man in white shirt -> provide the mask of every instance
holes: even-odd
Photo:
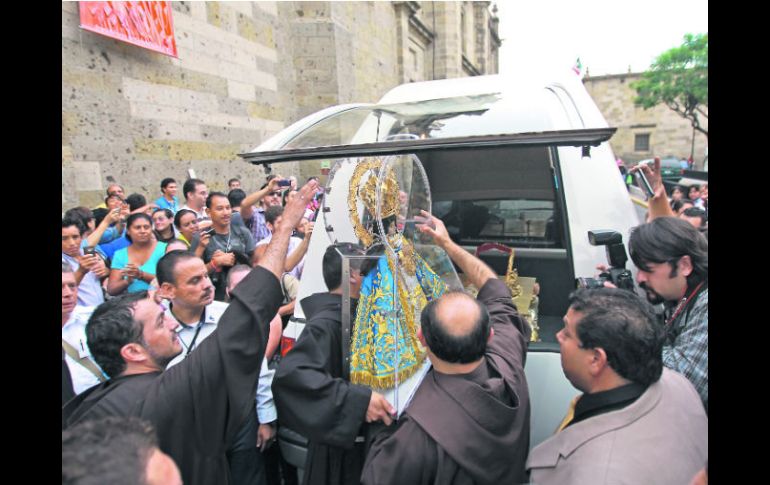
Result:
[[[62,340],[63,360],[62,405],[70,398],[76,395],[106,379],[98,365],[93,361],[86,341],[85,328],[87,321],[95,307],[91,306],[87,307],[77,305],[77,296],[78,288],[72,267],[67,262],[62,262]],[[66,382],[65,371],[69,376],[69,382]]]
[[[304,258],[307,251],[312,233],[314,223],[308,221],[304,227],[304,237],[300,238],[294,236],[290,237],[286,261],[284,270],[296,278],[300,280],[304,266]],[[280,221],[283,213],[283,206],[271,206],[265,212],[265,217],[266,225],[270,232],[268,236],[257,243],[255,251],[255,261],[259,261],[272,238],[273,230]]]
[[[183,185],[183,193],[185,200],[185,205],[180,209],[188,209],[193,211],[196,213],[198,222],[211,220],[210,218],[206,213],[205,208],[206,200],[208,196],[208,190],[204,180],[194,179],[187,179]]]
[[[220,318],[227,308],[229,304],[214,300],[214,287],[209,278],[205,263],[190,251],[170,251],[158,261],[156,274],[161,294],[171,302],[166,311],[167,315],[175,319],[179,324],[176,331],[184,350],[169,363],[168,368],[182,361],[204,340],[215,331]],[[227,455],[230,466],[232,484],[249,483],[267,483],[261,454],[257,450],[257,444],[262,436],[258,431],[256,419],[249,419],[229,447]],[[267,367],[267,361],[263,359],[256,395],[257,402],[256,409],[261,427],[265,426],[271,431],[270,438],[260,443],[264,448],[273,441],[275,432],[272,423],[277,419],[270,389],[274,372]]]
[[[104,295],[102,290],[101,281],[109,275],[110,270],[101,258],[93,254],[85,255],[83,249],[83,234],[86,229],[79,220],[64,218],[62,222],[62,263],[68,263],[72,269],[75,280],[79,290],[77,297],[78,304],[82,306],[96,306],[104,302]]]

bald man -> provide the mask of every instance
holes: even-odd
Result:
[[[430,235],[479,289],[477,300],[462,292],[448,293],[430,303],[423,309],[418,337],[427,350],[432,366],[396,426],[385,428],[374,440],[367,456],[362,477],[363,484],[439,483],[444,484],[489,483],[527,483],[525,462],[529,446],[530,405],[524,367],[530,330],[513,305],[510,290],[487,265],[450,240],[444,223],[424,212],[425,223],[417,226],[421,232]]]

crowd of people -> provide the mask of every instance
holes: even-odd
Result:
[[[453,241],[441,220],[425,212],[416,227],[440,246],[479,291],[476,297],[449,291],[422,309],[416,334],[432,365],[401,416],[380,392],[346,379],[341,346],[342,286],[348,284],[354,302],[362,282],[361,268],[354,266],[343,282],[341,253],[364,254],[364,248],[350,243],[332,243],[323,255],[322,274],[329,292],[313,294],[302,301],[307,324],[292,350],[282,358],[277,350],[286,319],[292,312],[322,191],[315,177],[298,189],[296,180],[270,177],[258,191],[246,194],[237,179],[228,180],[229,193],[209,192],[204,181],[192,178],[184,182],[182,207],[173,178],[161,181],[162,197],[147,205],[145,197],[126,197],[118,184],[108,187],[104,208],[67,210],[62,221],[62,423],[63,483],[86,483],[84,476],[109,484],[117,468],[139,478],[130,483],[243,484],[296,484],[297,476],[276,451],[276,422],[284,424],[309,439],[303,484],[459,484],[706,483],[708,454],[708,242],[701,225],[676,214],[665,191],[658,162],[640,167],[653,185],[648,221],[632,230],[628,251],[637,271],[636,281],[646,297],[619,288],[581,289],[570,295],[563,328],[557,335],[564,374],[579,392],[555,434],[529,451],[531,407],[524,368],[531,328],[518,313],[506,284],[486,264]],[[115,457],[91,464],[86,459],[119,448],[128,455],[120,465],[107,466]],[[707,211],[707,186],[688,193]]]

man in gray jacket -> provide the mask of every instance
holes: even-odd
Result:
[[[570,295],[570,305],[564,318],[565,326],[557,335],[560,346],[563,371],[571,383],[584,393],[578,397],[557,433],[532,450],[526,464],[531,482],[541,484],[616,484],[687,483],[705,464],[708,458],[708,421],[696,390],[683,375],[662,366],[663,329],[656,321],[652,306],[635,294],[624,290],[604,288],[595,290],[580,290]]]

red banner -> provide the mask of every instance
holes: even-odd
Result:
[[[174,57],[178,57],[174,35],[171,5],[169,1],[119,2],[79,2],[80,18],[80,27],[87,30]]]

